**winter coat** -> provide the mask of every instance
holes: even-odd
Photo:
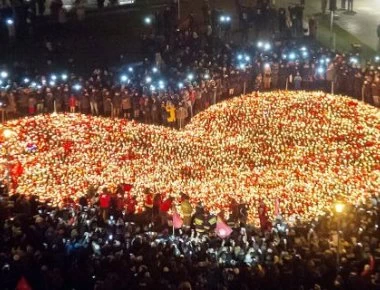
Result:
[[[179,107],[176,111],[176,118],[180,120],[183,120],[187,118],[188,116],[188,110],[184,107],[183,106]]]
[[[167,122],[171,123],[176,121],[176,110],[174,106],[172,105],[167,105],[165,108],[169,115],[167,119]]]

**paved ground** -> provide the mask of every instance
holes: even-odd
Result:
[[[380,0],[354,0],[354,14],[350,14],[340,9],[336,13],[338,17],[335,18],[335,23],[340,27],[356,37],[364,44],[375,50],[379,50],[379,41],[376,34],[376,29],[380,22]],[[305,0],[306,4],[306,15],[313,15],[321,12],[321,0]],[[297,1],[285,0],[276,0],[276,5],[285,7],[292,3],[297,3]],[[341,1],[337,0],[338,9],[340,8]]]

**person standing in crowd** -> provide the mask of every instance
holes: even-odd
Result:
[[[185,120],[188,116],[188,111],[182,102],[180,102],[178,108],[176,110],[176,117],[178,124],[178,128],[181,130],[184,125],[185,121]]]
[[[193,218],[192,225],[192,227],[198,235],[204,234],[205,232],[205,223],[206,223],[204,215],[205,215],[205,212],[203,206],[200,204],[198,204],[196,208],[195,214]]]
[[[380,107],[380,76],[378,75],[376,75],[374,81],[373,80],[371,87],[372,85],[372,94],[373,102],[376,107]]]
[[[301,90],[302,86],[302,78],[299,72],[297,70],[296,76],[294,78],[294,89],[297,90]]]
[[[325,0],[321,0],[321,9],[322,15],[325,15],[326,14],[327,6],[327,2],[329,1]]]
[[[72,93],[69,99],[69,105],[70,113],[75,113],[77,103],[77,99],[76,98]]]
[[[144,191],[145,196],[144,201],[144,210],[146,214],[146,218],[148,221],[152,221],[153,215],[153,204],[154,206],[153,194],[149,188],[146,188]]]
[[[181,193],[181,202],[180,206],[183,219],[183,222],[185,229],[190,229],[191,223],[191,217],[193,212],[193,208],[190,202],[189,197],[189,196],[183,193]]]
[[[274,89],[278,89],[279,77],[279,64],[277,60],[275,60],[272,65],[271,72],[271,87]]]
[[[313,16],[309,18],[309,35],[311,40],[316,40],[317,34],[317,28],[318,30],[317,22],[316,18]]]
[[[131,99],[129,94],[127,93],[129,92],[124,91],[123,96],[121,102],[122,110],[123,114],[123,118],[131,119],[132,107]]]
[[[172,128],[176,121],[176,109],[172,102],[168,101],[165,106],[165,109],[168,115],[167,120],[169,127],[170,125]]]
[[[346,0],[341,0],[341,8],[342,10],[346,10]]]
[[[120,115],[121,99],[120,95],[120,91],[116,88],[116,89],[113,95],[112,100],[112,118],[118,118]]]
[[[259,73],[256,78],[255,81],[255,86],[254,84],[255,91],[261,91],[262,87],[263,78],[261,73]]]
[[[159,104],[156,97],[153,97],[152,100],[150,114],[151,114],[151,118],[150,118],[153,124],[160,124],[159,118],[160,119],[159,109]]]
[[[269,63],[265,63],[267,64],[264,64],[264,72],[263,70],[264,79],[263,77],[264,90],[269,90],[271,87],[271,67]]]
[[[90,110],[89,93],[86,88],[83,92],[81,99],[81,104],[80,102],[81,108],[81,113],[88,114]]]
[[[354,0],[347,0],[348,2],[348,11],[352,13],[354,12],[353,9],[353,4]]]
[[[170,210],[172,209],[173,203],[174,198],[170,196],[167,198],[162,200],[160,204],[159,211],[159,215],[160,221],[163,226],[167,226],[168,225],[169,211]]]
[[[99,198],[100,213],[103,220],[104,221],[106,221],[108,218],[111,202],[111,196],[107,188],[103,188],[102,192]]]
[[[103,103],[103,111],[104,115],[110,117],[112,113],[112,100],[110,92],[106,89],[103,89],[102,93]]]
[[[97,90],[94,88],[93,87],[89,95],[89,99],[91,112],[92,115],[99,115],[98,103],[97,96]]]

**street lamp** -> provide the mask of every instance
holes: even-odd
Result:
[[[335,211],[338,215],[337,228],[337,268],[339,272],[340,262],[340,239],[341,221],[341,214],[343,213],[345,206],[343,203],[339,202],[338,201],[335,205]]]
[[[151,25],[152,23],[152,18],[148,16],[147,15],[144,19],[144,23],[147,25]]]

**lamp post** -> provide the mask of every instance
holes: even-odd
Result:
[[[337,264],[337,268],[339,272],[340,262],[340,239],[341,221],[341,214],[343,213],[345,206],[343,203],[339,202],[335,204],[335,212],[336,212],[338,216],[337,227]]]
[[[10,185],[11,181],[10,176],[10,158],[9,149],[6,143],[5,142],[9,140],[15,133],[15,132],[8,128],[4,128],[2,131],[2,135],[4,140],[3,144],[4,144],[5,153],[7,161],[7,173],[6,177],[7,183],[7,193],[9,194],[11,188]]]

